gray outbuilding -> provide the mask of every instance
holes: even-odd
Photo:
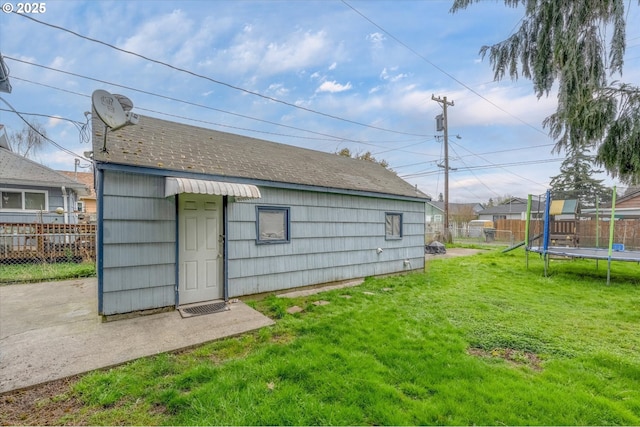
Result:
[[[217,300],[365,277],[424,269],[425,203],[428,197],[392,172],[375,163],[193,126],[140,116],[138,124],[107,132],[99,119],[93,119],[93,145],[96,177],[98,228],[98,285],[100,314],[107,316]]]

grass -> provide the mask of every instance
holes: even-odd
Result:
[[[611,286],[606,286],[606,268],[595,269],[594,261],[551,262],[551,277],[542,277],[543,261],[531,256],[527,271],[521,249],[504,254],[495,250],[480,255],[429,261],[424,273],[369,279],[359,286],[292,300],[270,297],[250,304],[278,320],[275,326],[242,336],[211,343],[192,350],[137,360],[121,367],[86,374],[59,400],[77,399],[83,407],[57,421],[70,424],[275,425],[634,425],[640,424],[640,272],[635,264],[614,262]],[[285,310],[294,304],[306,308],[301,314],[289,315]],[[318,299],[330,301],[329,305],[312,305]]]
[[[5,284],[69,279],[83,277],[91,277],[96,275],[95,263],[91,262],[75,263],[71,261],[66,263],[46,263],[26,264],[6,265],[0,264],[0,285]]]

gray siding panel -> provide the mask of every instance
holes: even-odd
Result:
[[[103,315],[111,315],[143,310],[147,310],[156,308],[169,307],[175,305],[175,295],[173,287],[167,286],[144,289],[136,289],[117,292],[105,293],[103,303],[104,304]]]
[[[228,279],[230,297],[287,289],[360,277],[392,273],[424,268],[424,203],[420,202],[261,187],[262,199],[230,202],[227,209],[228,226]],[[105,170],[103,190],[104,206],[103,217],[102,314],[108,315],[175,305],[176,283],[176,197],[164,198],[164,177]],[[284,206],[290,208],[291,242],[282,244],[256,244],[256,206]],[[403,239],[385,240],[385,212],[399,212],[403,214]],[[383,248],[382,254],[377,253],[376,248]]]
[[[110,232],[104,234],[104,244],[140,243],[138,242],[155,243],[168,243],[175,242],[175,222],[171,220],[158,220],[153,222],[136,220],[124,221],[104,220],[105,230]]]
[[[261,187],[262,199],[229,204],[228,266],[229,296],[238,296],[279,290],[373,275],[385,274],[424,268],[424,203],[416,202],[269,188]],[[255,205],[290,207],[291,242],[286,244],[256,245],[255,215]],[[403,214],[403,238],[398,240],[385,240],[385,212],[399,212]],[[383,248],[382,253],[378,254],[376,248]]]
[[[109,315],[175,305],[176,269],[176,231],[175,197],[164,198],[164,177],[142,175],[113,171],[104,171],[103,200],[104,206],[102,228],[103,234],[102,251],[103,259],[102,278],[103,294],[103,315]]]
[[[175,268],[173,264],[166,264],[162,265],[138,266],[111,268],[109,277],[110,283],[109,287],[112,292],[139,289],[170,286],[173,287],[174,281],[174,276]]]

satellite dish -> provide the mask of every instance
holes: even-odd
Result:
[[[92,104],[99,118],[112,130],[122,127],[127,124],[127,119],[123,108],[117,98],[108,92],[103,90],[95,90],[92,95]]]
[[[125,113],[131,111],[133,108],[133,102],[127,97],[123,95],[117,94],[113,94],[113,97],[117,99]]]

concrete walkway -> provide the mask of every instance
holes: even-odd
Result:
[[[187,318],[182,318],[178,311],[169,312],[104,323],[97,313],[97,282],[95,278],[54,282],[0,286],[0,393],[23,388],[93,370],[116,365],[142,357],[189,347],[226,337],[237,335],[274,324],[274,322],[241,302],[232,303],[229,311]]]

